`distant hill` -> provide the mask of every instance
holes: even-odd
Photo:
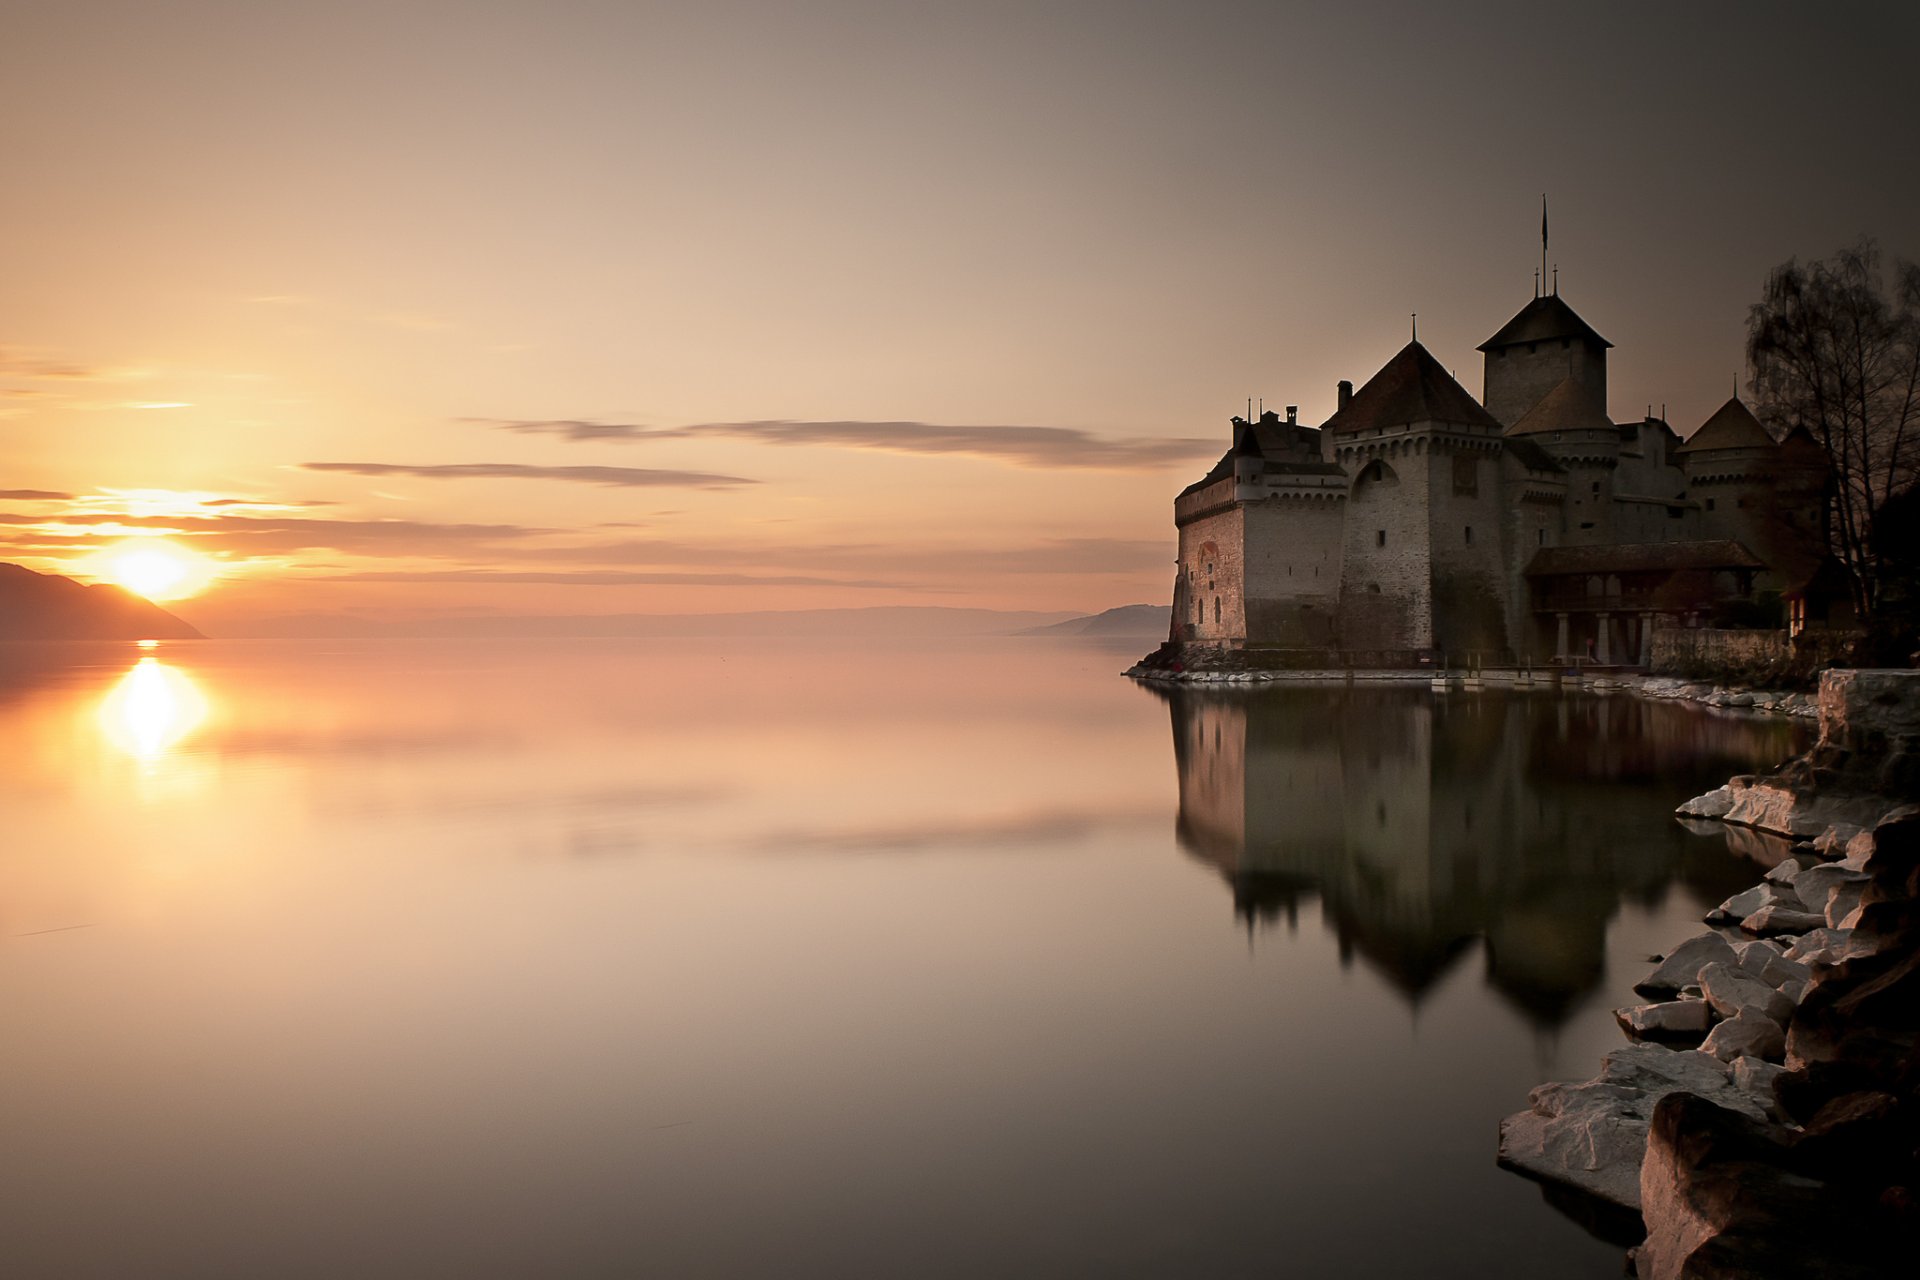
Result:
[[[62,576],[37,573],[15,564],[0,563],[0,640],[118,640],[203,638],[197,629],[154,604],[119,587],[108,585],[86,585]]]
[[[1171,628],[1171,606],[1136,604],[1106,610],[1098,614],[1074,618],[1044,626],[1028,628],[1020,633],[1026,635],[1051,635],[1153,637],[1164,638]]]
[[[691,637],[748,636],[907,638],[1007,635],[1069,616],[1062,611],[1008,611],[968,608],[902,606],[696,614],[520,615],[481,614],[403,618],[383,618],[343,614],[310,614],[231,620],[221,627],[221,634],[228,638]]]

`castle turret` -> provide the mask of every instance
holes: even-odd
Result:
[[[1502,504],[1498,479],[1504,443],[1500,424],[1416,341],[1401,350],[1326,423],[1334,455],[1353,479],[1346,512],[1340,606],[1341,644],[1347,649],[1373,651],[1445,650],[1449,655],[1496,654],[1508,649],[1501,553]]]
[[[1564,545],[1593,545],[1613,541],[1614,482],[1621,455],[1621,432],[1592,398],[1587,387],[1573,377],[1566,377],[1508,429],[1509,437],[1525,437],[1545,450],[1567,473],[1563,540]]]
[[[1555,293],[1536,297],[1478,349],[1485,354],[1483,405],[1504,426],[1513,426],[1563,380],[1572,379],[1604,413],[1607,402],[1606,350],[1613,345],[1594,330]]]
[[[1811,573],[1817,565],[1824,530],[1823,511],[1827,473],[1824,454],[1802,429],[1778,443],[1736,395],[1718,410],[1676,450],[1687,479],[1688,494],[1699,502],[1702,537],[1736,540],[1766,562],[1770,571],[1761,578],[1763,589],[1775,590]]]

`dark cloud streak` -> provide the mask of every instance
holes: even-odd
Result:
[[[679,470],[600,466],[545,466],[507,463],[403,464],[368,462],[308,462],[299,465],[309,471],[343,473],[372,477],[403,476],[431,479],[517,479],[550,480],[615,487],[687,487],[715,489],[758,484],[756,480],[731,475]]]
[[[672,428],[568,419],[544,420],[465,419],[469,422],[520,433],[551,436],[567,441],[640,443],[688,439],[737,439],[784,446],[826,446],[896,453],[983,458],[1028,468],[1133,471],[1158,469],[1210,456],[1221,448],[1218,440],[1163,437],[1102,437],[1074,428],[1009,425],[947,425],[914,421],[790,420],[785,419],[704,423]]]

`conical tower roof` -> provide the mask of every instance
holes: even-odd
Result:
[[[1356,393],[1348,404],[1327,420],[1323,429],[1344,434],[1380,427],[1393,427],[1428,421],[1500,429],[1500,423],[1465,390],[1419,342],[1413,341],[1401,350]]]
[[[1677,453],[1691,453],[1718,450],[1774,447],[1776,443],[1772,437],[1736,395],[1727,402],[1681,445]]]
[[[1478,347],[1479,351],[1486,352],[1518,344],[1577,337],[1606,348],[1613,345],[1594,330],[1556,294],[1541,295],[1531,301],[1494,335]]]
[[[1614,425],[1584,386],[1569,376],[1559,383],[1507,431],[1508,436],[1520,436],[1554,431],[1595,429],[1610,430]]]

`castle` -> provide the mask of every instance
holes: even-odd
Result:
[[[1483,395],[1476,401],[1416,339],[1359,388],[1339,382],[1337,411],[1318,428],[1299,423],[1295,409],[1232,420],[1232,445],[1212,469],[1175,498],[1178,555],[1172,639],[1175,645],[1279,651],[1358,665],[1414,665],[1436,661],[1541,661],[1571,657],[1645,666],[1655,628],[1793,613],[1796,629],[1819,609],[1827,467],[1822,449],[1802,430],[1776,441],[1736,395],[1684,440],[1660,417],[1615,423],[1607,414],[1607,342],[1553,290],[1539,294],[1478,348],[1484,355]]]

